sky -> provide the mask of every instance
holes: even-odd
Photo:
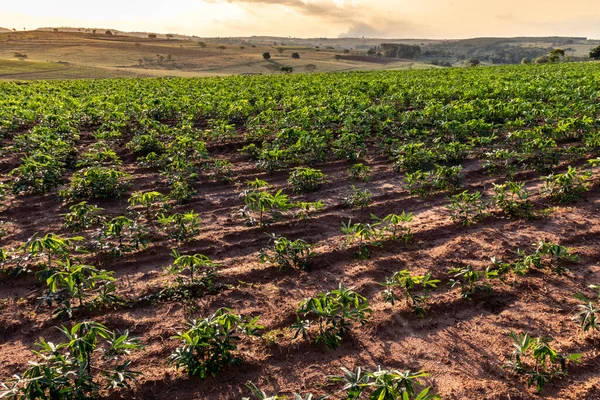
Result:
[[[414,38],[463,38],[489,36],[571,36],[600,38],[600,3],[596,0],[495,0],[265,0],[108,0],[92,1],[70,0],[32,0],[10,1],[0,3],[0,27],[22,29],[35,29],[39,27],[65,27],[108,28],[126,31],[143,31],[161,33],[176,33],[209,37],[266,35],[288,37],[341,37]]]

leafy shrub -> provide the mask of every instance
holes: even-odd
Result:
[[[536,248],[533,252],[528,254],[525,251],[517,250],[517,258],[512,269],[522,274],[526,273],[531,268],[549,268],[559,274],[567,270],[564,263],[570,263],[577,262],[579,258],[576,254],[571,253],[566,247],[551,242],[547,242],[542,240],[536,244]]]
[[[154,191],[148,192],[136,192],[132,194],[128,200],[129,205],[129,209],[133,209],[138,206],[142,206],[144,208],[144,212],[147,217],[151,217],[154,213],[155,216],[160,210],[165,210],[169,208],[167,202],[169,197],[161,194],[161,193]]]
[[[61,327],[60,331],[65,337],[67,341],[56,344],[40,339],[36,344],[39,350],[33,352],[41,361],[32,363],[24,372],[22,376],[16,374],[14,380],[2,384],[0,397],[7,399],[34,399],[53,400],[96,399],[100,398],[100,389],[114,390],[120,388],[129,388],[131,381],[137,382],[137,378],[141,373],[129,369],[131,360],[119,361],[122,357],[143,347],[138,338],[130,338],[127,331],[120,333],[110,330],[102,324],[90,321],[76,324],[71,328]]]
[[[448,167],[437,165],[435,171],[424,172],[420,170],[404,175],[408,190],[412,194],[416,194],[420,196],[425,196],[438,191],[455,190],[460,186],[460,182],[462,178],[461,174],[462,166],[458,166]]]
[[[386,233],[391,233],[391,237],[394,241],[402,239],[405,242],[409,242],[412,238],[412,233],[411,229],[407,224],[413,221],[414,215],[411,213],[407,213],[403,211],[401,215],[395,214],[389,214],[382,219],[371,213],[371,218],[377,222],[376,225],[379,230],[379,235],[383,236]]]
[[[311,215],[325,207],[323,201],[317,201],[315,202],[297,202],[293,204],[297,209],[296,213],[296,217],[305,220],[311,217]]]
[[[495,193],[493,197],[493,200],[497,207],[501,208],[505,213],[511,217],[520,218],[531,218],[533,215],[533,204],[528,200],[530,195],[528,191],[524,188],[525,184],[511,181],[508,181],[501,185],[493,184]]]
[[[149,154],[154,153],[158,155],[162,154],[165,150],[165,145],[160,139],[159,134],[155,132],[151,132],[146,134],[141,134],[135,135],[132,139],[126,146],[133,153],[139,156],[144,157]]]
[[[573,318],[586,333],[589,329],[600,331],[600,324],[598,324],[598,315],[600,312],[600,285],[589,285],[590,289],[598,290],[598,295],[596,300],[588,298],[582,294],[578,293],[575,297],[584,303],[578,305],[579,311]]]
[[[466,190],[458,194],[454,195],[449,198],[450,202],[447,206],[451,214],[451,219],[454,221],[458,220],[465,226],[469,226],[483,217],[486,204],[481,199],[481,192],[477,191],[473,193],[470,193]]]
[[[212,160],[214,161],[205,164],[204,169],[209,174],[209,178],[213,181],[222,182],[229,182],[233,181],[234,173],[232,169],[233,165],[230,161],[226,160]]]
[[[131,176],[127,173],[104,167],[91,167],[74,173],[71,179],[70,188],[60,192],[61,197],[69,199],[103,199],[120,198],[125,194],[129,186],[129,180]]]
[[[580,199],[582,194],[588,190],[588,188],[585,183],[590,175],[589,173],[579,174],[576,168],[569,166],[567,172],[560,174],[553,174],[543,178],[545,182],[545,186],[542,192],[549,194],[553,200],[562,203],[567,203],[576,201]]]
[[[395,290],[400,290],[405,298],[407,303],[413,312],[421,316],[425,314],[425,306],[427,299],[426,294],[418,295],[414,294],[413,290],[419,286],[422,291],[435,288],[440,281],[436,279],[432,279],[430,273],[423,275],[413,275],[407,270],[396,271],[392,276],[386,278],[385,282],[380,285],[386,287],[383,293],[384,301],[394,305],[399,298]]]
[[[182,255],[174,249],[171,253],[175,259],[172,265],[166,270],[171,274],[182,275],[185,270],[189,271],[189,276],[188,283],[191,284],[201,281],[211,281],[215,276],[215,269],[218,265],[210,260],[207,256],[201,254],[187,255]],[[183,284],[183,278],[181,277],[177,279],[180,284]]]
[[[64,168],[65,164],[57,158],[51,155],[45,154],[37,154],[23,159],[21,164],[10,173],[16,177],[12,183],[12,191],[14,194],[25,193],[44,193],[49,191],[60,184],[65,170]]]
[[[313,192],[319,190],[324,183],[326,183],[326,175],[319,170],[308,168],[296,168],[290,175],[287,183],[291,184],[295,193]]]
[[[257,324],[259,317],[245,321],[240,315],[232,314],[230,309],[222,308],[209,317],[201,320],[193,320],[187,324],[187,329],[177,334],[172,338],[181,341],[182,345],[175,350],[168,358],[168,365],[174,365],[178,369],[184,369],[190,376],[195,375],[205,379],[209,375],[216,376],[223,368],[241,364],[241,359],[234,357],[232,352],[238,349],[236,343],[240,340],[238,333],[245,333],[253,336],[263,327]]]
[[[251,226],[256,225],[263,226],[268,222],[277,220],[280,216],[282,211],[287,211],[293,206],[290,202],[288,196],[284,194],[282,190],[272,193],[266,192],[270,185],[267,182],[256,179],[256,181],[247,181],[247,187],[240,195],[244,202],[245,206],[239,212],[242,218],[244,218],[247,224]]]
[[[379,247],[382,245],[380,240],[382,239],[380,232],[377,228],[376,224],[362,223],[353,223],[351,220],[346,223],[342,222],[342,226],[341,230],[346,236],[346,245],[357,244],[358,248],[356,255],[361,259],[366,259],[370,257],[370,253],[369,246],[374,246]]]
[[[94,205],[88,204],[85,200],[69,207],[70,213],[61,214],[64,218],[63,226],[74,231],[78,231],[90,228],[97,225],[103,221],[103,217],[99,214],[103,209]]]
[[[102,148],[107,145],[101,142],[97,142],[96,145],[100,145],[94,147],[82,155],[81,159],[78,160],[76,165],[78,168],[94,166],[118,166],[122,164],[122,161],[115,151],[109,148]]]
[[[533,338],[526,334],[522,335],[511,332],[509,335],[512,340],[514,349],[504,367],[516,375],[523,376],[529,386],[535,385],[538,393],[542,391],[544,386],[557,378],[559,379],[567,376],[567,361],[578,362],[582,356],[581,354],[561,355],[549,345],[550,339],[544,338]]]
[[[299,317],[297,322],[292,328],[296,330],[296,338],[301,334],[305,339],[308,335],[308,330],[311,324],[310,319],[300,320],[300,318],[315,318],[318,322],[319,328],[319,332],[315,340],[316,344],[322,343],[327,349],[333,349],[341,346],[342,340],[349,333],[353,323],[357,323],[364,324],[367,319],[366,315],[371,312],[367,299],[351,289],[346,288],[340,283],[338,289],[325,293],[319,294],[315,297],[304,300],[297,311]]]
[[[262,249],[260,253],[260,262],[269,262],[277,265],[281,271],[291,267],[306,270],[310,268],[309,258],[314,256],[312,250],[313,246],[301,239],[294,240],[290,240],[282,236],[271,234],[269,242],[270,246]]]
[[[498,278],[499,271],[489,268],[484,271],[479,271],[475,270],[470,266],[466,266],[462,267],[451,268],[448,272],[453,277],[449,280],[449,284],[451,287],[460,286],[461,298],[471,299],[474,294],[479,291],[490,291],[491,287],[488,281],[489,279]]]
[[[409,173],[424,170],[426,171],[433,167],[436,160],[435,154],[429,149],[428,149],[424,143],[410,143],[401,147],[394,151],[395,159],[393,167],[394,171],[405,171]]]
[[[46,279],[46,283],[49,289],[48,293],[40,298],[40,304],[44,304],[51,307],[53,303],[59,304],[58,308],[54,310],[54,315],[72,317],[74,306],[73,302],[78,302],[78,309],[89,308],[95,308],[105,305],[115,304],[121,302],[121,299],[115,294],[116,288],[112,271],[100,270],[93,266],[77,264],[73,264],[70,259],[63,263],[59,263],[60,268]]]
[[[343,207],[350,208],[356,208],[354,207],[362,208],[366,207],[372,203],[372,194],[370,190],[366,189],[357,188],[352,184],[352,190],[346,193],[342,198],[341,202]]]
[[[175,179],[171,185],[171,190],[169,194],[169,197],[175,200],[180,204],[183,204],[189,202],[197,192],[187,180],[181,179]]]
[[[27,272],[31,272],[30,265],[34,264],[38,274],[40,274],[40,279],[45,280],[53,271],[57,269],[60,262],[66,262],[71,254],[80,251],[80,247],[76,244],[85,238],[79,236],[66,238],[56,234],[50,233],[40,237],[36,233],[23,244],[18,249],[25,253],[24,262],[25,265],[20,265],[21,269]]]
[[[169,238],[178,241],[182,241],[191,240],[200,233],[201,219],[193,210],[185,213],[176,213],[166,216],[162,214],[158,217],[158,221],[164,228]]]
[[[371,174],[372,168],[367,165],[360,163],[355,164],[347,171],[352,179],[359,180],[363,182],[367,182],[371,180]]]
[[[96,238],[96,243],[99,250],[109,250],[110,255],[120,258],[123,254],[145,248],[149,240],[147,234],[147,229],[136,221],[123,216],[118,216],[103,224],[105,225],[98,231]]]

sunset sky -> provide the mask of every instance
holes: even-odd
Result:
[[[0,7],[0,27],[19,29],[58,26],[108,28],[130,31],[151,31],[161,33],[178,33],[202,36],[237,36],[264,35],[306,37],[332,37],[355,36],[397,38],[459,38],[489,36],[581,36],[600,39],[600,6],[597,0],[573,0],[569,2],[554,0],[506,0],[500,1],[478,0],[238,0],[104,0],[91,2],[78,0],[24,1],[3,1]]]

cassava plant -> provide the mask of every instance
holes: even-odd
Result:
[[[377,224],[361,223],[353,223],[350,219],[347,223],[342,222],[341,230],[346,236],[346,245],[351,245],[356,244],[358,247],[356,254],[358,258],[363,259],[369,258],[371,253],[369,247],[370,246],[381,247],[382,245],[381,241],[382,237],[380,232],[377,228]]]
[[[294,193],[302,193],[318,191],[325,182],[326,184],[326,175],[319,170],[311,168],[306,168],[298,167],[289,175],[288,183],[292,186]]]
[[[199,216],[193,210],[185,213],[176,213],[167,216],[163,214],[158,216],[158,221],[166,232],[168,237],[178,242],[191,240],[199,234],[200,232],[201,221]]]
[[[212,315],[204,319],[198,320],[193,320],[186,325],[186,329],[175,335],[173,339],[180,341],[181,345],[168,357],[168,364],[184,370],[191,376],[197,376],[204,378],[211,376],[215,376],[224,368],[241,364],[242,360],[233,354],[237,349],[237,344],[241,339],[238,334],[255,335],[263,327],[258,324],[259,317],[249,318],[244,318],[237,314],[233,314],[231,309],[221,308]]]
[[[550,346],[550,339],[544,338],[533,338],[527,334],[517,334],[510,332],[509,336],[512,340],[514,349],[504,367],[515,375],[525,378],[526,382],[529,386],[535,386],[539,394],[547,383],[551,383],[556,379],[560,379],[567,376],[567,362],[579,362],[582,356],[581,354],[562,355]]]
[[[262,249],[259,257],[261,262],[267,262],[272,263],[278,266],[281,271],[290,268],[295,268],[305,270],[310,269],[310,258],[314,256],[312,249],[314,247],[302,239],[290,240],[282,236],[278,236],[272,233],[269,240],[268,247]]]
[[[282,212],[289,210],[293,206],[288,197],[281,189],[274,193],[270,193],[266,190],[271,186],[267,182],[256,179],[255,181],[248,181],[246,189],[242,192],[240,196],[244,202],[245,206],[239,212],[249,226],[257,225],[263,227],[268,223],[279,219]]]
[[[597,290],[598,294],[596,298],[589,298],[579,292],[575,297],[583,303],[577,305],[579,310],[573,318],[577,322],[584,332],[588,332],[590,330],[600,331],[600,325],[598,321],[598,316],[600,313],[600,285],[595,285],[593,284],[588,287],[593,290]]]
[[[508,181],[503,184],[493,184],[495,193],[493,196],[493,200],[496,206],[498,207],[506,214],[510,217],[527,219],[533,217],[533,203],[529,200],[530,194],[523,183]]]
[[[130,337],[128,330],[122,333],[109,330],[105,325],[91,321],[74,324],[71,328],[63,327],[59,329],[66,341],[55,344],[41,339],[35,344],[39,349],[32,352],[38,360],[32,361],[22,375],[15,375],[13,380],[3,383],[0,388],[0,398],[14,400],[26,400],[30,399],[49,400],[98,399],[116,389],[130,388],[131,382],[137,382],[137,378],[141,373],[130,369],[131,361],[124,357],[132,352],[139,350],[143,347],[139,339]]]
[[[449,198],[450,203],[446,206],[450,212],[450,216],[453,221],[459,221],[464,226],[468,226],[478,221],[485,215],[484,211],[486,207],[486,203],[481,200],[482,193],[478,191],[469,194],[468,189],[458,194],[454,195]]]
[[[411,213],[407,213],[403,211],[402,214],[389,214],[382,219],[371,213],[371,217],[374,221],[378,221],[374,225],[378,230],[380,236],[384,236],[387,233],[391,234],[391,237],[393,241],[401,240],[407,243],[412,239],[412,232],[408,224],[413,221],[414,215]]]
[[[96,241],[97,247],[101,250],[108,250],[111,255],[120,258],[123,254],[139,250],[141,248],[145,248],[149,241],[146,228],[138,222],[123,216],[118,216],[104,223],[103,227],[98,230],[96,237]]]
[[[545,185],[541,192],[548,194],[554,201],[561,203],[570,203],[581,199],[582,194],[589,190],[589,188],[586,182],[591,176],[590,172],[581,173],[575,168],[571,166],[568,166],[568,170],[564,173],[560,174],[552,174],[544,178]]]
[[[470,266],[466,266],[462,267],[457,267],[449,269],[448,273],[452,276],[448,283],[451,287],[460,286],[460,293],[462,298],[471,299],[476,292],[485,291],[491,291],[491,286],[488,280],[498,278],[498,271],[489,267],[482,271],[475,270]]]
[[[90,228],[101,223],[104,218],[100,214],[104,209],[88,203],[85,200],[69,207],[70,213],[61,214],[64,218],[63,226],[74,231],[78,231]]]
[[[436,288],[440,280],[433,279],[430,273],[423,275],[413,275],[407,270],[401,270],[396,272],[391,276],[387,278],[385,282],[380,284],[386,288],[382,294],[385,302],[389,302],[393,306],[401,297],[405,298],[407,304],[416,315],[423,316],[425,313],[425,307],[428,298],[426,294],[427,290]],[[420,290],[422,294],[415,294],[414,290]],[[399,295],[397,291],[401,292]]]
[[[66,316],[70,319],[76,309],[95,308],[119,303],[123,300],[115,293],[117,288],[114,282],[113,271],[100,270],[93,266],[74,263],[69,259],[64,262],[58,262],[58,269],[45,280],[48,287],[48,292],[40,298],[40,305],[51,307],[54,303],[58,307],[52,312],[56,316]]]
[[[304,338],[308,337],[308,331],[314,319],[318,324],[318,334],[314,340],[315,344],[322,344],[329,349],[334,349],[342,345],[343,338],[349,334],[353,324],[358,323],[362,325],[367,322],[367,314],[371,313],[367,299],[350,288],[346,288],[340,283],[337,289],[316,296],[303,301],[297,310],[298,320],[292,327],[296,332],[295,339],[300,335]]]
[[[352,185],[352,189],[342,196],[341,202],[342,206],[346,208],[364,208],[368,206],[372,203],[372,192],[365,188],[358,188]]]

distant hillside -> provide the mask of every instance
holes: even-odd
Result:
[[[9,29],[0,27],[0,33],[8,32],[12,31]]]

